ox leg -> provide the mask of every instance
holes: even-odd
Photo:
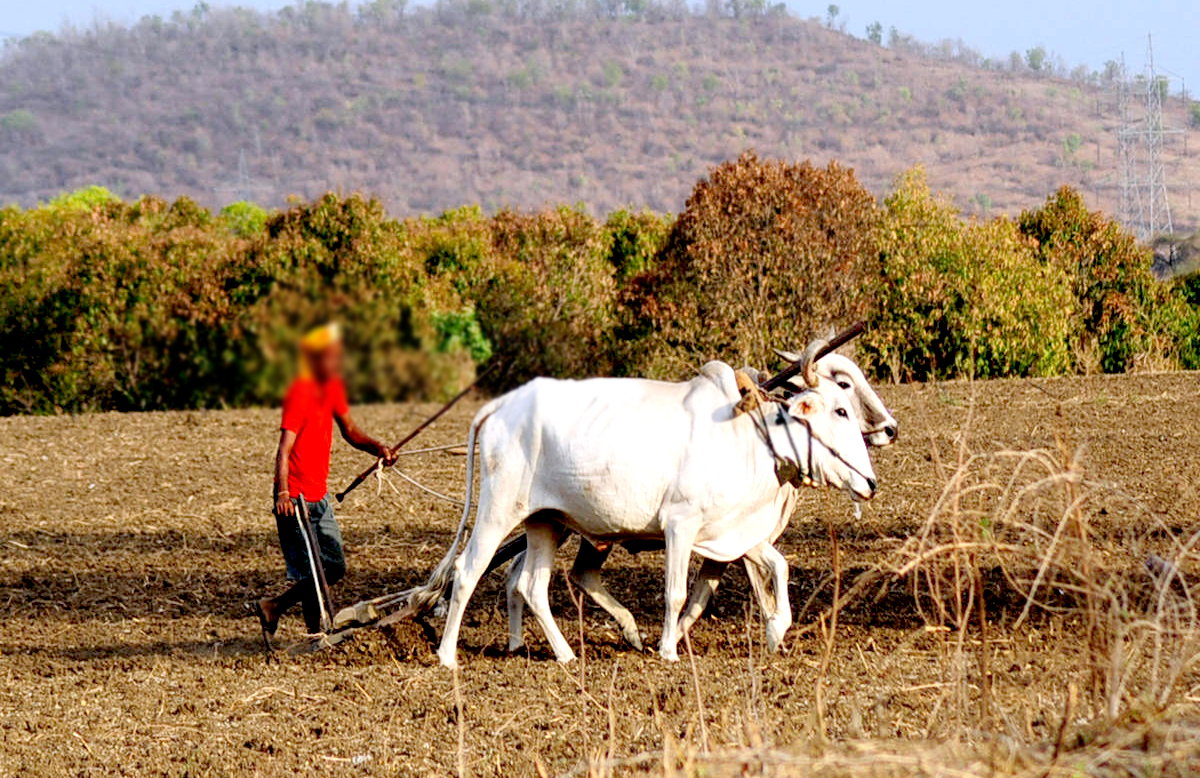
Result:
[[[509,626],[509,644],[508,648],[510,652],[518,650],[524,645],[523,626],[524,607],[525,603],[518,586],[518,581],[526,555],[524,551],[513,557],[506,575],[506,604]],[[564,528],[558,535],[558,545],[561,546],[571,533]]]
[[[455,561],[455,578],[442,639],[437,654],[442,665],[452,668],[457,666],[457,642],[466,606],[489,563],[507,534],[518,524],[520,520],[495,509],[497,502],[490,483],[485,479],[480,487],[479,504],[475,527],[464,550]]]
[[[786,559],[772,545],[765,543],[747,553],[747,560],[765,568],[771,576],[774,592],[773,603],[769,602],[765,587],[761,580],[755,590],[759,597],[760,606],[767,617],[766,626],[767,649],[772,652],[778,649],[787,630],[793,624],[788,594],[788,565]],[[752,572],[752,584],[755,577]]]
[[[509,632],[508,651],[513,652],[524,646],[523,627],[524,600],[518,589],[519,579],[523,569],[527,553],[523,552],[513,558],[506,575],[506,601]]]
[[[772,571],[761,559],[756,550],[752,550],[743,560],[749,582],[754,596],[760,608],[764,621],[776,612],[777,604],[774,592],[768,586],[766,577],[772,575]]]
[[[703,614],[712,596],[719,586],[728,563],[704,559],[693,585],[680,625],[681,632],[689,632],[694,624]]]
[[[581,537],[579,550],[570,573],[570,579],[585,592],[602,608],[615,619],[625,640],[638,650],[643,650],[643,642],[634,617],[605,587],[600,575],[600,570],[612,549],[611,544],[602,550]]]
[[[665,603],[664,628],[660,648],[660,654],[666,661],[678,661],[677,645],[680,637],[679,625],[680,617],[687,595],[687,579],[689,562],[698,528],[692,522],[682,521],[667,521],[665,537],[666,545]]]
[[[575,655],[566,639],[557,626],[549,605],[548,589],[553,567],[554,558],[563,529],[557,522],[538,520],[526,520],[526,533],[528,544],[524,562],[518,578],[517,589],[541,625],[544,633],[559,662],[569,662],[575,659]]]

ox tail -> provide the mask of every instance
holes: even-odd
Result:
[[[504,398],[500,397],[490,402],[479,411],[471,424],[467,444],[467,459],[466,486],[461,517],[453,541],[447,552],[434,569],[425,583],[406,592],[405,610],[415,615],[431,610],[442,598],[453,580],[454,566],[465,532],[472,508],[472,501],[477,439],[483,424],[499,407]]]

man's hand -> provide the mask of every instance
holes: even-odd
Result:
[[[389,448],[382,443],[364,433],[356,424],[348,412],[343,414],[335,414],[335,419],[345,440],[356,449],[373,455],[383,460],[383,465],[390,466],[396,461],[397,452]]]
[[[276,496],[275,511],[276,515],[281,518],[287,518],[295,516],[295,505],[287,494],[282,492]]]

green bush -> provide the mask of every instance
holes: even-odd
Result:
[[[671,219],[647,210],[635,212],[622,209],[614,212],[607,219],[605,228],[611,236],[612,243],[609,255],[609,260],[619,284],[623,284],[633,277],[650,269],[656,255],[664,245],[671,226]]]
[[[434,324],[437,303],[459,312],[464,304],[450,292],[437,296],[407,245],[404,225],[387,217],[377,202],[330,195],[271,217],[255,240],[247,242],[234,235],[224,222],[184,198],[170,205],[150,197],[129,205],[108,199],[87,212],[77,196],[27,211],[11,208],[0,212],[0,333],[11,345],[2,358],[1,412],[196,407],[273,403],[296,367],[291,349],[301,328],[332,318],[345,323],[352,357],[351,382],[354,395],[364,400],[439,395],[462,382],[481,346],[478,341],[449,342]]]
[[[465,349],[476,363],[488,362],[492,355],[492,345],[484,335],[473,308],[467,307],[460,310],[442,313],[434,312],[432,322],[437,335],[437,351],[444,353],[451,353]]]
[[[1182,300],[1190,306],[1200,308],[1200,272],[1177,277],[1173,283],[1175,289]]]
[[[233,203],[216,216],[185,197],[170,203],[151,197],[125,203],[100,186],[81,189],[31,209],[0,208],[0,375],[0,413],[234,406],[273,403],[295,370],[294,344],[302,329],[330,318],[346,325],[350,390],[358,401],[447,396],[487,363],[504,366],[489,377],[489,389],[501,391],[538,375],[569,377],[608,374],[682,378],[711,358],[768,366],[773,346],[800,347],[812,336],[865,316],[870,325],[856,348],[873,375],[900,380],[1031,375],[1200,366],[1200,274],[1162,285],[1150,275],[1150,254],[1114,221],[1087,209],[1078,193],[1066,187],[1018,220],[964,221],[951,203],[932,195],[920,169],[903,176],[881,208],[846,169],[760,160],[751,153],[714,169],[694,190],[678,220],[644,211],[617,211],[601,222],[578,207],[486,215],[477,207],[459,208],[433,218],[393,219],[373,199],[332,194],[270,214],[252,203]]]
[[[1152,254],[1115,220],[1088,210],[1080,193],[1069,187],[1062,187],[1041,208],[1023,213],[1019,220],[1021,231],[1035,241],[1038,259],[1062,272],[1072,280],[1072,364],[1067,368],[1079,372],[1123,372],[1133,367],[1135,358],[1149,359],[1164,365],[1170,357],[1171,345],[1163,340],[1152,314],[1162,300],[1162,290],[1151,273]]]
[[[1171,304],[1162,307],[1159,318],[1168,330],[1175,346],[1176,358],[1179,367],[1186,369],[1200,369],[1200,273],[1193,273],[1175,278],[1170,285]]]
[[[923,380],[971,376],[982,378],[1016,375],[1051,375],[1069,369],[1069,280],[1061,270],[1038,261],[1032,245],[1011,221],[1000,219],[982,223],[961,220],[953,204],[931,194],[923,171],[919,168],[905,174],[885,202],[886,210],[879,236],[880,269],[871,282],[872,305],[868,330],[859,343],[860,353],[876,375],[897,380]]]
[[[47,204],[50,208],[90,211],[101,206],[118,202],[119,198],[105,187],[92,185],[68,193],[64,193],[50,200]]]
[[[0,395],[0,412],[186,407],[217,402],[210,383],[196,380],[194,365],[209,355],[196,353],[228,317],[227,299],[217,284],[231,256],[228,236],[206,225],[193,223],[193,205],[184,199],[171,206],[149,197],[130,205],[106,198],[89,211],[83,209],[84,198],[70,197],[24,212],[9,208],[0,219],[0,254],[4,259],[0,313],[0,334],[10,346],[3,356],[4,385]]]
[[[264,231],[269,215],[268,211],[255,203],[246,201],[238,201],[225,206],[220,213],[221,218],[236,235],[247,238],[256,237]]]
[[[608,259],[611,239],[601,224],[580,209],[562,207],[533,213],[503,211],[492,218],[492,245],[486,261],[471,274],[469,295],[504,372],[499,385],[510,386],[540,375],[579,377],[611,373],[611,341],[615,292],[614,270]]]
[[[453,294],[432,288],[419,256],[412,251],[406,224],[386,216],[379,202],[356,195],[345,197],[329,194],[312,203],[297,205],[268,219],[263,238],[252,243],[231,286],[238,296],[245,329],[254,332],[256,344],[244,362],[252,367],[243,379],[259,398],[271,397],[272,388],[281,386],[292,369],[289,359],[276,358],[290,349],[300,329],[318,321],[337,320],[346,325],[351,395],[366,401],[415,396],[443,396],[474,368],[466,344],[451,351],[438,332],[433,320],[436,313],[461,310],[464,303]]]

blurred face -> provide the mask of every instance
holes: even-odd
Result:
[[[343,352],[341,345],[336,343],[322,350],[308,353],[306,357],[312,375],[319,383],[341,376]]]

